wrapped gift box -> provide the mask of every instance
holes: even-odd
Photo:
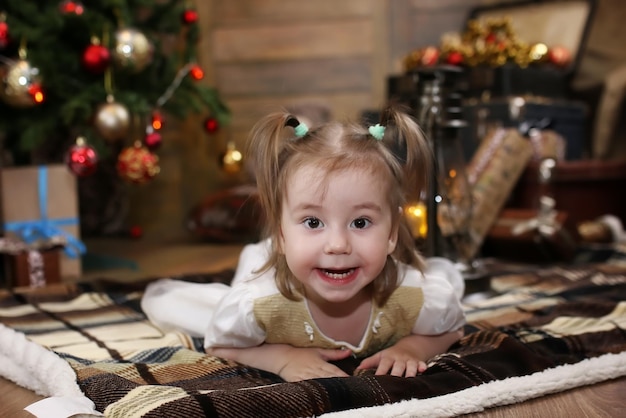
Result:
[[[60,270],[60,259],[62,252],[63,244],[56,244],[54,240],[42,246],[37,243],[31,245],[27,245],[22,241],[10,238],[0,238],[0,254],[4,254],[2,260],[4,264],[6,275],[5,285],[9,288],[18,287],[39,287],[53,283],[57,283],[61,281]]]
[[[12,257],[12,263],[11,268],[13,272],[13,281],[12,286],[18,287],[27,286],[34,287],[44,283],[48,284],[60,282],[60,249],[48,249],[34,252],[22,252]],[[33,268],[32,266],[33,262],[29,258],[33,255],[41,257],[41,265],[42,281],[40,282],[33,280],[35,276],[32,273]]]
[[[60,237],[65,240],[64,248],[59,261],[60,267],[60,277],[65,278],[78,278],[81,274],[81,262],[80,253],[84,251],[84,245],[79,241],[78,202],[76,178],[65,165],[49,165],[45,166],[36,166],[4,168],[0,169],[0,206],[2,218],[3,234],[6,238],[23,241],[29,246],[37,242],[44,246],[49,241]]]
[[[516,129],[504,129],[500,128],[491,133],[482,143],[467,166],[467,177],[472,190],[473,209],[469,227],[469,239],[462,252],[469,259],[473,258],[479,250],[487,234],[492,227],[524,169],[531,158],[533,150],[530,142],[523,138]]]

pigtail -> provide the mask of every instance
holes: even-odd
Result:
[[[250,133],[245,151],[249,162],[252,162],[257,184],[259,199],[265,215],[267,228],[271,228],[271,223],[275,222],[273,214],[277,213],[276,203],[271,192],[278,177],[279,169],[279,158],[282,147],[281,144],[285,122],[289,119],[290,115],[286,113],[274,113],[266,116],[254,125]]]
[[[423,192],[427,191],[434,164],[432,149],[421,129],[414,119],[400,108],[396,106],[389,106],[382,111],[380,124],[386,127],[383,141],[388,149],[392,152],[402,167],[402,177],[401,181],[405,201],[413,200],[419,198]],[[406,221],[403,217],[399,222],[398,235],[398,243],[394,255],[395,259],[422,269],[424,268],[424,261],[415,250],[414,238]]]
[[[405,180],[404,189],[407,199],[415,199],[423,192],[427,190],[434,165],[432,149],[422,130],[412,116],[395,106],[388,106],[381,114],[381,123],[389,128],[388,133],[385,137],[385,142],[400,161],[403,167]]]
[[[247,142],[246,153],[248,160],[252,162],[255,174],[260,202],[264,212],[267,232],[276,230],[280,208],[281,196],[278,192],[277,180],[283,163],[285,146],[287,141],[303,137],[308,133],[308,127],[291,114],[286,112],[277,112],[262,118],[252,129]]]

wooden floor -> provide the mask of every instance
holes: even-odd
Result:
[[[213,272],[235,267],[243,244],[211,244],[173,239],[165,241],[157,241],[105,238],[86,240],[88,253],[83,264],[83,273],[80,280],[89,280],[101,278],[108,278],[123,281],[130,281],[147,278],[165,277],[183,274],[204,273]]]
[[[129,281],[151,277],[164,277],[190,273],[212,272],[236,267],[241,245],[218,245],[178,242],[153,243],[118,239],[100,239],[87,242],[88,248],[103,265],[99,268],[85,270],[83,280],[102,278]],[[494,408],[467,416],[483,418],[529,417],[571,418],[586,417],[617,417],[626,416],[626,377],[619,379],[555,394],[513,405]],[[42,398],[32,392],[4,379],[0,378],[0,417],[33,417],[22,408]],[[99,263],[92,263],[93,268]]]

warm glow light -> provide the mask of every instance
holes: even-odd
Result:
[[[450,178],[454,179],[457,175],[457,171],[454,169],[450,169],[448,174]]]
[[[35,103],[42,103],[44,100],[44,95],[40,85],[36,83],[34,84],[33,84],[29,87],[28,91],[32,98]]]
[[[152,113],[151,124],[153,129],[155,130],[159,130],[161,129],[163,125],[162,126],[163,119],[161,113],[158,111],[153,111]]]
[[[204,76],[204,72],[197,64],[190,69],[190,74],[192,78],[196,80],[201,80]]]
[[[410,227],[412,234],[414,238],[425,238],[427,234],[427,220],[426,207],[423,202],[418,202],[406,205],[404,209],[404,213]]]

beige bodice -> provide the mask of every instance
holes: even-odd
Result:
[[[408,287],[400,287],[391,296],[383,308],[373,305],[370,315],[369,323],[358,347],[352,345],[346,342],[333,340],[323,334],[318,328],[309,311],[305,301],[291,301],[279,294],[275,294],[254,300],[254,315],[260,328],[264,330],[266,334],[265,342],[290,344],[297,347],[334,348],[346,348],[352,350],[357,357],[366,357],[392,345],[403,337],[409,335],[418,317],[424,301],[422,288]]]

